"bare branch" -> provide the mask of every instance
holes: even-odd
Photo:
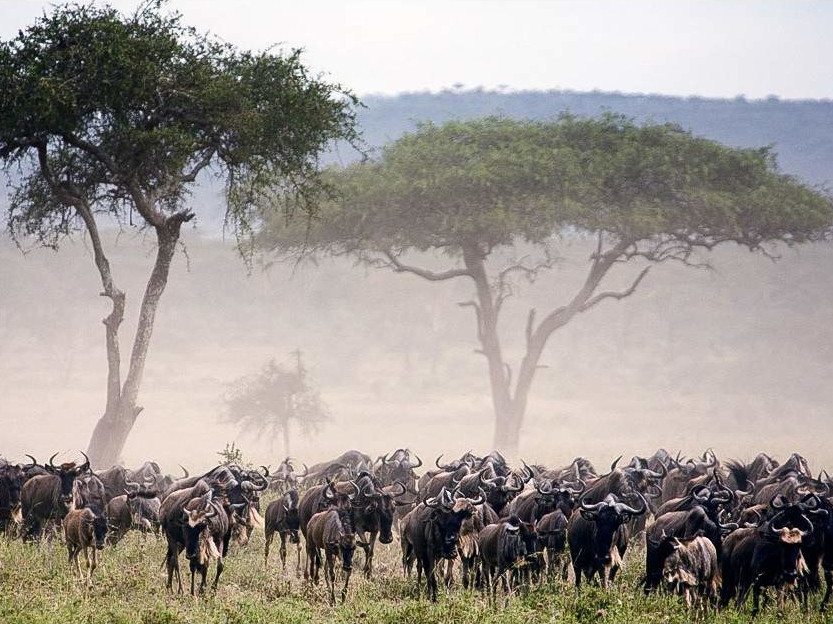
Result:
[[[211,161],[216,153],[215,148],[209,148],[203,156],[194,166],[189,172],[180,177],[180,183],[187,183],[194,182],[197,176],[201,170],[210,165]]]
[[[389,251],[385,251],[384,254],[388,259],[391,266],[395,272],[404,272],[411,273],[430,281],[444,281],[459,277],[472,277],[471,272],[465,269],[452,269],[441,272],[433,272],[429,270],[401,263],[396,255]]]
[[[474,309],[476,316],[477,339],[482,343],[483,333],[483,328],[482,313],[480,307],[476,302],[472,301],[467,301],[458,303],[459,307],[471,307]]]
[[[652,267],[648,266],[641,271],[630,287],[623,291],[606,291],[598,294],[587,300],[584,304],[579,307],[579,312],[584,312],[599,303],[605,299],[613,299],[620,300],[629,296],[635,291],[639,284],[647,274]]]

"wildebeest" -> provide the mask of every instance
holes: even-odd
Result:
[[[292,459],[287,456],[281,463],[276,470],[273,471],[269,479],[269,489],[282,494],[292,489],[297,489],[301,481],[309,475],[309,469],[304,463],[304,473],[300,474],[296,473]]]
[[[20,505],[21,490],[23,485],[24,475],[22,467],[16,464],[0,463],[0,533],[6,532],[13,523],[17,525],[22,519]]]
[[[290,489],[279,498],[271,502],[267,508],[265,516],[265,563],[268,567],[269,552],[274,533],[278,533],[280,541],[279,552],[283,569],[286,567],[286,543],[288,538],[290,543],[297,545],[297,566],[296,571],[299,575],[301,571],[301,564],[299,530],[300,525],[298,507],[300,501],[297,489]]]
[[[213,493],[210,489],[205,495],[193,498],[185,504],[183,511],[187,520],[184,527],[186,557],[189,561],[191,576],[190,592],[195,595],[195,576],[198,571],[201,577],[199,591],[203,592],[205,588],[208,566],[211,558],[217,560],[216,574],[213,583],[213,590],[217,588],[218,582],[224,566],[223,559],[226,553],[231,534],[230,519],[221,501],[213,499]]]
[[[485,526],[478,536],[478,546],[480,553],[483,578],[486,587],[493,595],[496,590],[497,579],[501,580],[504,591],[509,591],[509,582],[517,579],[519,575],[513,574],[511,579],[506,579],[506,573],[510,571],[515,572],[515,568],[527,564],[530,556],[535,556],[534,531],[530,524],[523,523],[516,515],[496,524]]]
[[[185,507],[192,499],[196,499],[208,494],[211,490],[210,486],[203,480],[199,480],[194,486],[169,493],[162,502],[159,515],[161,526],[167,542],[167,550],[165,562],[167,569],[167,588],[171,591],[174,574],[176,575],[179,593],[183,592],[179,563],[179,556],[186,546],[186,539],[185,528],[188,523],[189,516],[185,512]]]
[[[551,578],[560,570],[562,580],[566,581],[568,576],[569,562],[569,557],[566,551],[567,518],[560,508],[545,515],[537,522],[535,527],[538,537],[539,547],[546,555],[547,576]]]
[[[672,538],[671,548],[672,552],[665,560],[663,570],[663,579],[669,588],[676,591],[682,595],[686,605],[690,608],[697,606],[701,600],[712,601],[716,599],[719,580],[717,552],[711,541],[701,535],[690,540],[682,541],[676,538]]]
[[[51,473],[34,476],[26,481],[21,490],[21,505],[24,528],[24,539],[36,539],[50,523],[61,521],[70,509],[73,497],[73,487],[76,478],[89,470],[89,460],[85,455],[86,462],[78,466],[75,462],[62,463],[59,467],[52,464],[57,453],[50,458],[48,467],[43,467]]]
[[[335,604],[334,586],[335,580],[335,559],[340,555],[342,569],[344,576],[344,585],[341,592],[342,603],[346,600],[347,593],[352,567],[352,560],[356,544],[356,538],[353,528],[350,510],[343,508],[331,508],[315,514],[308,523],[306,535],[306,549],[309,562],[309,575],[313,582],[317,584],[319,580],[319,572],[321,565],[321,548],[325,553],[325,581],[329,590],[331,604]]]
[[[476,513],[475,506],[484,502],[485,498],[481,496],[473,500],[466,498],[456,498],[453,490],[443,489],[437,497],[431,497],[418,505],[403,518],[401,529],[401,539],[403,567],[406,574],[410,574],[414,562],[417,562],[417,591],[419,595],[422,572],[426,574],[426,593],[433,602],[437,600],[437,585],[435,573],[436,564],[442,559],[454,559],[457,555],[458,540],[462,522]]]
[[[74,564],[80,580],[84,580],[78,559],[79,554],[83,550],[87,566],[86,583],[92,585],[92,575],[97,565],[97,551],[103,549],[108,529],[107,522],[102,510],[92,503],[83,508],[70,510],[63,520],[63,527],[70,565]]]
[[[756,528],[742,528],[730,534],[724,541],[721,568],[722,576],[721,605],[726,606],[732,598],[736,597],[739,606],[743,605],[751,588],[753,592],[753,604],[752,617],[758,614],[761,590],[765,587],[774,587],[778,594],[778,609],[782,611],[785,588],[796,587],[800,576],[808,572],[801,551],[802,542],[814,531],[813,525],[797,506],[789,506]]]
[[[608,581],[612,582],[621,564],[628,542],[628,532],[625,524],[632,517],[645,514],[649,506],[642,495],[638,494],[642,507],[635,508],[621,502],[615,494],[608,494],[603,501],[591,504],[582,498],[579,508],[575,510],[568,521],[567,536],[575,577],[576,587],[580,587],[582,573],[590,581],[598,574],[602,587],[606,587]]]
[[[159,527],[159,512],[161,505],[154,490],[133,482],[128,482],[124,494],[114,497],[107,503],[106,512],[109,529],[108,541],[113,545],[117,544],[129,530],[136,528],[144,532],[151,531]]]

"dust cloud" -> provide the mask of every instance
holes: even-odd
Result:
[[[333,417],[316,436],[304,437],[292,430],[292,455],[310,464],[355,447],[374,456],[405,445],[431,463],[436,455],[488,450],[491,446],[492,418],[485,360],[478,354],[471,310],[456,305],[472,297],[467,281],[438,284],[342,261],[247,270],[231,243],[201,237],[199,227],[184,234],[187,255],[178,253],[158,314],[139,400],[144,408],[124,451],[127,466],[153,457],[172,473],[179,462],[193,469],[214,465],[224,444],[235,440],[250,460],[275,465],[285,454],[281,441],[243,434],[220,420],[229,382],[258,370],[271,358],[287,363],[298,348]],[[553,335],[535,381],[520,446],[524,459],[554,465],[584,454],[603,468],[616,455],[651,454],[658,446],[691,455],[711,446],[720,457],[745,458],[762,449],[782,459],[795,449],[817,466],[833,464],[827,440],[831,431],[833,336],[830,244],[783,251],[779,262],[728,247],[711,255],[715,271],[699,271],[677,266],[656,266],[634,296],[621,302],[606,302]],[[106,366],[102,320],[108,310],[88,248],[79,236],[56,252],[39,249],[24,255],[8,240],[0,240],[0,453],[19,460],[28,452],[43,461],[54,452],[84,450],[103,407]],[[532,286],[524,286],[505,306],[502,329],[509,362],[520,362],[526,311],[535,306],[540,313],[569,299],[586,269],[587,247],[578,241],[559,248],[564,261]],[[129,231],[107,241],[116,280],[127,295],[128,313],[121,331],[122,358],[128,358],[139,300],[154,256],[152,237]],[[635,267],[620,267],[613,284],[634,275]]]

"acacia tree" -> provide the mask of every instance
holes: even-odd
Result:
[[[188,204],[189,191],[201,177],[212,173],[225,179],[228,223],[243,244],[256,221],[252,206],[267,191],[284,210],[314,210],[318,200],[331,191],[319,174],[317,155],[334,140],[356,142],[354,97],[339,86],[309,76],[296,50],[288,54],[243,52],[183,25],[178,14],[165,14],[162,0],[146,2],[131,16],[123,16],[110,7],[61,5],[11,40],[0,43],[0,158],[15,177],[7,224],[18,242],[30,238],[56,249],[64,236],[80,231],[87,232],[103,288],[101,294],[112,302],[112,312],[104,319],[108,367],[106,407],[90,439],[88,454],[95,465],[106,466],[116,462],[141,407],[137,401],[158,303],[165,288],[183,225],[193,219],[200,207]],[[119,329],[125,314],[126,295],[118,286],[103,243],[102,228],[132,222],[135,212],[138,226],[154,231],[157,244],[156,256],[141,303],[127,374],[122,381]]]
[[[238,379],[225,399],[225,421],[240,426],[243,432],[254,432],[269,439],[271,444],[278,436],[282,437],[285,457],[290,457],[290,428],[293,421],[299,426],[302,433],[307,435],[318,430],[324,422],[330,419],[330,412],[317,390],[310,385],[300,352],[296,352],[296,362],[294,370],[288,370],[271,359],[259,373]]]
[[[383,149],[378,158],[332,172],[344,190],[343,201],[331,203],[309,227],[272,222],[261,242],[280,256],[315,255],[351,255],[366,263],[435,282],[460,279],[472,282],[474,299],[460,304],[474,309],[476,334],[487,363],[495,417],[494,447],[515,455],[530,391],[546,343],[556,330],[605,301],[620,300],[634,293],[654,263],[675,262],[702,267],[698,252],[729,241],[768,254],[767,245],[781,242],[791,245],[820,238],[833,221],[830,198],[779,172],[770,149],[735,149],[695,136],[672,124],[638,124],[610,113],[594,120],[566,116],[544,122],[491,118],[440,125],[425,124]],[[515,370],[504,357],[499,321],[503,304],[520,278],[530,279],[553,266],[557,243],[571,237],[588,237],[594,244],[584,281],[574,293],[553,292],[553,306],[542,313],[529,309],[525,326],[525,353]],[[628,286],[618,290],[604,286],[612,267],[624,263],[635,267]],[[444,268],[415,264],[414,253],[430,251],[446,259]]]

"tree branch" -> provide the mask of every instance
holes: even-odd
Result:
[[[630,287],[623,291],[606,291],[598,294],[592,297],[579,307],[578,312],[584,312],[596,305],[605,299],[613,299],[620,300],[633,294],[635,290],[647,274],[652,267],[648,266],[641,271]]]
[[[411,273],[430,281],[444,281],[459,277],[473,277],[470,271],[463,269],[452,269],[438,273],[425,269],[401,263],[396,255],[389,251],[383,251],[384,255],[388,258],[389,263],[395,272],[404,272]]]

